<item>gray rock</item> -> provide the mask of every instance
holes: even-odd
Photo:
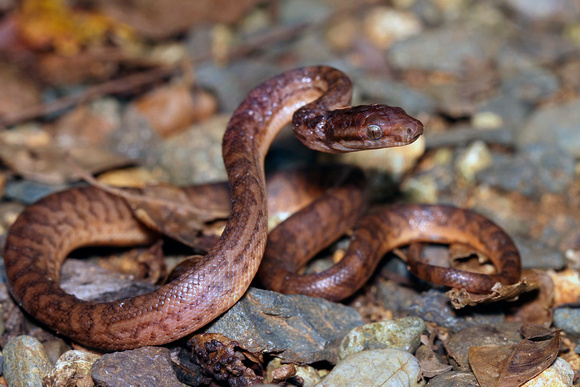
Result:
[[[514,156],[494,155],[492,165],[476,174],[476,179],[480,182],[509,191],[516,191],[528,196],[538,196],[546,192],[552,192],[557,193],[561,192],[572,183],[574,176],[575,160],[566,150],[550,144],[537,144],[523,148],[521,152]]]
[[[564,330],[567,334],[580,335],[580,309],[576,308],[558,308],[554,310],[554,323],[555,327]]]
[[[523,17],[535,21],[552,21],[569,22],[576,21],[580,16],[580,7],[577,1],[571,0],[504,0],[503,2],[518,14]]]
[[[384,321],[368,324],[355,328],[348,333],[343,340],[339,348],[338,355],[339,359],[342,360],[355,353],[361,351],[387,348],[396,349],[413,353],[418,347],[420,343],[420,337],[426,328],[424,321],[417,317],[406,317],[396,320]]]
[[[517,138],[517,145],[522,148],[530,144],[544,143],[556,145],[566,150],[576,158],[580,158],[580,98],[570,102],[538,109],[533,113],[520,132]]]
[[[565,267],[567,263],[564,255],[556,249],[538,242],[537,240],[514,235],[512,237],[519,251],[522,258],[522,267],[532,269],[532,268],[541,269],[561,269]]]
[[[329,4],[323,2],[304,0],[288,0],[281,3],[279,13],[282,24],[291,24],[303,23],[309,21],[314,21],[319,20],[329,15],[332,10]]]
[[[338,346],[343,337],[352,329],[363,324],[362,317],[353,309],[340,304],[330,302],[322,299],[299,295],[284,295],[274,292],[251,288],[243,298],[221,317],[204,330],[209,333],[219,333],[239,343],[244,348],[250,351],[274,352],[279,357],[288,362],[311,363],[322,361],[336,362]]]
[[[441,375],[439,375],[430,380],[426,385],[426,387],[478,387],[480,386],[475,377],[473,373],[469,372],[456,371],[452,371]]]
[[[524,124],[525,120],[530,110],[529,105],[518,99],[504,94],[502,94],[488,101],[478,107],[478,113],[491,113],[501,118],[502,127],[513,133]]]
[[[9,386],[18,387],[43,387],[42,379],[45,375],[51,369],[51,365],[41,343],[35,338],[28,336],[19,336],[10,340],[3,349],[4,363],[4,376]]]
[[[52,193],[68,188],[70,186],[62,185],[50,185],[29,180],[12,180],[7,182],[4,194],[5,198],[15,200],[24,204],[29,205]]]
[[[44,387],[75,386],[93,386],[94,384],[91,375],[91,369],[96,360],[100,358],[100,355],[88,352],[72,350],[63,354],[57,362],[52,370],[43,378]]]
[[[413,356],[407,352],[393,349],[375,349],[356,353],[338,363],[335,367],[316,387],[331,387],[338,386],[363,387],[396,386],[420,387],[424,385],[424,381],[421,376],[421,371],[418,360]]]
[[[403,69],[413,68],[428,71],[445,71],[455,73],[461,71],[467,59],[485,60],[495,56],[499,47],[501,40],[486,31],[462,24],[451,24],[431,31],[427,34],[422,34],[409,39],[397,42],[392,46],[388,53],[388,57],[395,67]]]
[[[402,107],[411,115],[416,115],[420,113],[432,113],[435,109],[436,105],[432,98],[421,92],[413,89],[401,83],[370,75],[364,75],[352,81],[357,89],[360,89],[361,98],[372,103],[383,103],[389,105]]]
[[[557,91],[560,87],[558,79],[555,74],[551,72],[538,67],[530,67],[513,74],[504,75],[502,85],[502,90],[504,94],[515,99],[531,103],[535,103]]]
[[[159,386],[178,387],[184,386],[178,380],[172,367],[172,363],[169,349],[157,347],[143,347],[138,349],[106,354],[94,363],[91,374],[96,383],[100,386],[113,386],[118,387],[141,386],[145,387],[148,386],[155,387]]]

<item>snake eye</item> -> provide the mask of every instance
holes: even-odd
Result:
[[[380,126],[373,124],[366,126],[366,133],[369,139],[376,140],[380,139],[383,135],[383,132]]]

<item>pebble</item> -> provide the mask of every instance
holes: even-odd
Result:
[[[405,69],[415,69],[427,71],[441,71],[453,73],[459,73],[462,69],[467,60],[485,60],[494,56],[498,49],[500,41],[496,38],[487,33],[463,24],[450,24],[443,27],[431,30],[429,34],[424,34],[394,43],[388,53],[389,59],[396,68]]]
[[[422,33],[422,25],[420,19],[412,13],[401,11],[385,6],[376,6],[371,9],[363,20],[364,33],[378,48],[385,49],[391,46],[393,42],[401,40]]]
[[[92,368],[91,374],[97,385],[102,386],[129,386],[156,387],[160,386],[175,387],[182,387],[183,385],[177,378],[173,369],[169,349],[160,347],[143,347],[133,350],[106,354],[96,361]]]
[[[503,0],[503,2],[520,15],[533,21],[549,21],[568,22],[577,20],[580,16],[580,7],[576,1],[572,0]]]
[[[11,180],[6,184],[5,193],[5,198],[15,200],[26,205],[29,205],[52,193],[68,188],[69,186],[61,184],[52,185],[30,180]]]
[[[560,193],[573,182],[575,171],[575,159],[565,150],[549,144],[537,144],[528,146],[513,156],[503,155],[494,155],[490,166],[476,173],[476,178],[479,182],[508,191],[515,191],[531,197],[539,196],[546,192]]]
[[[323,361],[336,362],[339,344],[345,335],[352,329],[363,324],[362,318],[358,312],[349,307],[322,299],[298,295],[284,295],[275,292],[251,288],[239,302],[221,317],[205,328],[205,333],[219,333],[237,342],[248,351],[274,353],[286,362],[295,362],[307,364]]]
[[[538,67],[528,67],[514,74],[510,74],[504,77],[502,84],[502,91],[504,95],[514,98],[520,101],[531,103],[535,103],[549,96],[558,90],[560,86],[557,76],[551,72]]]
[[[459,154],[455,162],[455,168],[463,178],[469,182],[474,182],[476,173],[486,168],[492,164],[492,158],[491,153],[485,142],[481,141],[475,141]]]
[[[31,387],[43,387],[43,377],[51,370],[51,365],[41,343],[35,338],[28,336],[17,336],[9,341],[3,349],[4,363],[4,376],[9,386],[14,387],[22,387],[26,386]]]
[[[542,373],[531,380],[520,386],[522,387],[573,387],[574,371],[570,364],[563,359],[558,357],[553,364],[542,372]]]
[[[352,386],[355,387],[359,386],[363,387],[396,386],[418,387],[424,385],[424,381],[421,376],[421,371],[418,360],[408,352],[392,349],[375,349],[356,353],[339,362],[335,367],[316,387]]]
[[[420,344],[420,337],[426,329],[424,321],[418,317],[407,317],[389,321],[384,321],[368,324],[355,328],[346,335],[339,348],[338,354],[338,358],[342,360],[351,355],[360,351],[387,348],[391,348],[414,353]]]
[[[541,108],[532,113],[528,121],[524,125],[517,138],[517,144],[521,149],[530,144],[544,143],[556,145],[570,153],[573,157],[580,158],[580,130],[578,130],[578,123],[580,120],[580,98],[569,102]]]
[[[93,365],[101,356],[93,353],[75,350],[71,350],[63,354],[56,363],[54,367],[47,373],[43,379],[44,387],[72,386],[81,387],[90,387],[95,385],[91,376],[91,369]]]
[[[436,376],[429,381],[426,385],[426,387],[478,387],[480,386],[475,377],[473,373],[469,372],[461,371],[452,371],[441,375]]]
[[[472,124],[477,128],[486,129],[500,127],[515,133],[516,129],[519,129],[524,123],[530,109],[529,105],[516,98],[508,96],[505,94],[501,94],[491,99],[486,101],[477,108],[477,112],[472,119]],[[496,122],[492,125],[486,125],[485,120],[483,125],[477,125],[476,121],[479,114],[491,114],[496,117],[499,118],[500,122]]]
[[[553,318],[555,327],[564,330],[567,334],[580,335],[580,309],[563,307],[554,310],[554,314]]]
[[[157,160],[157,165],[165,171],[171,183],[180,186],[198,184],[210,181],[226,181],[227,177],[222,157],[221,148],[222,138],[230,117],[226,115],[218,115],[201,123],[195,124],[186,130],[160,143],[155,151]]]

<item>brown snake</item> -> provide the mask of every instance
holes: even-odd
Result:
[[[25,210],[10,229],[6,242],[5,263],[10,290],[17,302],[34,317],[54,330],[88,346],[111,349],[124,349],[170,342],[189,334],[216,318],[240,299],[256,274],[266,247],[267,231],[267,205],[263,164],[265,155],[274,136],[293,116],[293,127],[298,138],[311,148],[334,153],[403,145],[413,142],[422,133],[423,125],[399,108],[377,105],[343,108],[350,103],[351,83],[342,72],[328,67],[309,67],[286,72],[263,83],[251,91],[232,116],[223,139],[223,156],[231,189],[231,210],[226,227],[215,246],[186,273],[151,293],[118,301],[102,303],[81,300],[63,291],[59,284],[60,266],[70,251],[85,245],[128,245],[148,243],[154,236],[138,222],[123,199],[91,187],[72,189],[46,197]],[[482,282],[479,291],[488,290],[491,282],[513,283],[519,279],[519,256],[509,237],[495,225],[481,216],[451,207],[404,205],[365,216],[358,224],[353,242],[343,263],[349,275],[340,270],[323,281],[340,289],[331,294],[324,285],[315,293],[333,299],[344,298],[369,277],[373,264],[358,266],[367,252],[375,259],[391,248],[417,240],[464,242],[488,254],[499,273],[494,277],[479,277],[457,271],[442,271],[411,262],[410,266],[430,280],[446,280],[448,284],[468,287],[473,278]],[[299,238],[319,238],[327,244],[328,238],[321,234],[323,228],[331,228],[334,234],[343,232],[335,218],[319,216],[325,207],[342,217],[355,197],[340,198],[340,188],[329,204],[312,204],[314,211],[307,215],[318,219],[314,226],[307,226],[310,234]],[[295,293],[302,281],[292,278],[294,268],[289,268],[276,259],[268,259],[269,265],[261,269],[261,278],[269,287]],[[310,244],[305,242],[303,258],[312,255]],[[283,240],[285,231],[272,234],[272,240]],[[354,221],[361,211],[356,209],[349,217]],[[368,250],[380,244],[372,253]]]

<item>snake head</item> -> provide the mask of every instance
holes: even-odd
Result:
[[[325,127],[325,135],[334,152],[347,152],[368,149],[375,149],[400,146],[412,143],[423,133],[423,124],[418,120],[408,115],[402,108],[385,105],[366,105],[337,109],[329,114]]]

